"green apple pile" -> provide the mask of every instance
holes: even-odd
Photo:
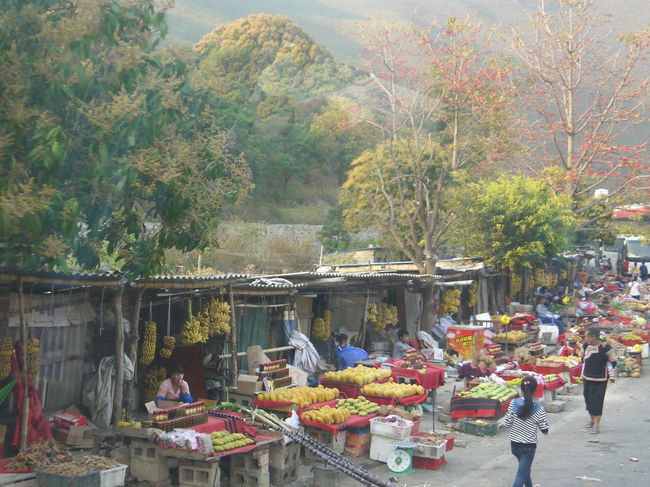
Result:
[[[210,433],[214,450],[216,452],[226,451],[255,443],[253,439],[247,437],[243,434],[239,433],[230,433],[226,430],[219,431]]]
[[[483,398],[496,399],[500,401],[506,401],[512,397],[516,397],[518,393],[515,389],[492,382],[486,382],[478,385],[473,388],[459,393],[459,396],[471,398]]]
[[[337,404],[337,408],[343,408],[349,410],[350,414],[356,414],[360,416],[367,416],[367,415],[375,412],[379,409],[379,405],[366,399],[364,396],[360,396],[352,400],[351,398],[339,400]]]
[[[544,375],[544,380],[549,383],[558,380],[558,376],[555,374],[546,374],[548,375]]]

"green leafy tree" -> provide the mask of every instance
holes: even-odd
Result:
[[[97,268],[102,254],[117,256],[124,271],[147,276],[160,269],[166,248],[188,250],[208,244],[223,206],[237,202],[250,188],[250,171],[243,158],[231,152],[229,135],[217,129],[216,120],[205,111],[209,100],[191,88],[183,62],[170,55],[159,55],[154,48],[167,29],[164,12],[156,10],[153,1],[81,0],[76,2],[32,0],[19,2],[2,0],[0,27],[0,153],[0,241],[3,247],[2,264],[27,269],[45,266],[65,269],[71,258],[87,269]]]
[[[333,252],[347,249],[351,242],[351,234],[345,229],[343,213],[341,204],[329,209],[326,220],[318,236],[326,252]]]
[[[488,262],[504,269],[531,267],[531,263],[541,256],[551,257],[567,248],[573,234],[574,217],[570,209],[568,196],[555,194],[544,181],[526,176],[504,175],[486,184],[481,182],[468,184],[458,205],[460,218],[457,230],[460,236],[460,240],[471,255],[484,258]]]

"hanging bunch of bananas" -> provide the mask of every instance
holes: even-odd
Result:
[[[167,370],[163,367],[155,367],[155,366],[148,369],[144,377],[144,401],[149,402],[155,399],[159,387],[162,381],[164,381],[167,377]]]
[[[5,337],[0,340],[0,380],[5,380],[11,373],[13,350],[13,341],[10,337]]]
[[[471,285],[470,288],[469,292],[469,296],[467,304],[469,308],[473,308],[476,305],[477,301],[478,281],[475,280]]]
[[[27,364],[29,372],[32,378],[36,377],[39,371],[39,355],[40,343],[37,338],[30,338],[27,342],[26,352],[27,358]]]
[[[461,289],[448,289],[443,291],[441,301],[439,313],[443,314],[455,312],[459,312]]]
[[[175,346],[175,338],[172,336],[162,336],[163,345],[159,352],[162,358],[167,359],[170,357]]]
[[[521,291],[522,284],[522,280],[519,274],[514,272],[511,275],[511,280],[510,284],[511,296],[513,296],[517,294]]]
[[[368,309],[367,321],[373,325],[372,330],[376,332],[381,332],[388,326],[397,324],[398,318],[397,310],[396,306],[391,305],[382,302],[382,303],[370,305]]]
[[[329,326],[326,325],[324,318],[319,317],[314,319],[312,327],[312,337],[316,339],[323,340],[327,340],[330,335],[330,331]]]
[[[203,312],[209,316],[209,336],[218,335],[224,335],[230,332],[230,326],[231,310],[230,306],[226,301],[218,300],[213,297],[208,304]]]
[[[206,325],[201,326],[201,322],[196,317],[192,315],[192,311],[190,309],[190,316],[183,326],[181,333],[181,340],[184,345],[191,345],[198,342],[204,343],[207,338],[204,341],[202,330],[207,335],[208,326]]]
[[[155,322],[151,321],[147,321],[145,324],[145,329],[140,358],[140,363],[145,366],[148,366],[153,360],[155,355],[157,334],[156,329],[157,326]]]

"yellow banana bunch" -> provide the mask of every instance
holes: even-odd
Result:
[[[156,329],[157,326],[155,322],[147,321],[145,324],[144,339],[143,337],[142,348],[140,358],[140,363],[145,366],[148,366],[153,360],[155,355],[157,334]]]
[[[521,291],[522,281],[521,277],[517,274],[512,272],[511,277],[511,287],[510,285],[511,295],[513,296]]]
[[[230,327],[231,309],[229,304],[224,301],[216,300],[215,298],[211,298],[208,308],[208,313],[210,317],[210,336],[217,335],[224,335],[230,332]]]
[[[167,375],[166,369],[163,367],[158,367],[160,368],[154,366],[146,371],[144,378],[144,401],[147,402],[154,400],[156,396],[160,383],[166,379]]]
[[[471,284],[470,289],[469,298],[467,303],[469,308],[470,308],[474,307],[477,301],[478,282],[476,280]]]
[[[382,302],[378,304],[373,304],[369,306],[367,316],[367,321],[373,325],[372,330],[376,332],[380,332],[390,325],[395,325],[398,321],[397,307]]]
[[[182,329],[181,334],[182,343],[186,345],[193,344],[199,342],[203,342],[203,335],[201,332],[201,324],[199,320],[194,316],[190,315],[190,317],[185,323]]]
[[[162,336],[163,346],[160,350],[160,356],[165,359],[168,359],[171,355],[174,349],[175,345],[175,338],[172,336]]]
[[[448,289],[442,292],[442,297],[439,312],[440,314],[444,314],[452,312],[458,312],[460,304],[460,296],[461,292],[460,289]]]
[[[326,324],[325,320],[319,317],[314,319],[312,330],[311,334],[313,338],[321,340],[327,340],[330,335],[330,331]]]
[[[0,380],[3,380],[10,376],[11,371],[13,351],[13,341],[10,337],[5,337],[0,340]]]
[[[40,343],[37,338],[30,338],[28,340],[26,349],[28,369],[31,376],[34,380],[37,375],[39,371],[39,349]]]
[[[333,408],[329,406],[326,406],[306,411],[302,414],[302,418],[312,421],[327,424],[337,424],[344,423],[350,416],[350,411],[343,408]]]

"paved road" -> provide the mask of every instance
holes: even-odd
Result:
[[[647,370],[645,375],[638,379],[625,378],[609,385],[605,401],[605,409],[600,435],[590,435],[585,428],[587,417],[581,393],[557,397],[567,401],[567,409],[561,413],[549,414],[550,435],[541,439],[533,466],[533,482],[545,487],[574,487],[605,486],[646,487],[650,485],[650,374]],[[409,487],[509,487],[514,479],[516,462],[509,450],[508,431],[500,428],[498,435],[492,438],[481,438],[462,434],[458,435],[460,442],[466,444],[466,448],[456,448],[447,455],[447,464],[437,471],[417,470],[412,475],[397,478],[399,485]],[[366,459],[358,462],[386,479],[389,475],[385,465]],[[291,486],[311,486],[309,467],[305,465],[300,470],[300,479]],[[441,400],[448,402],[453,382],[440,391]],[[342,475],[340,487],[350,487],[360,485]],[[579,480],[577,476],[585,476],[600,480]],[[638,458],[640,462],[632,462],[629,458]],[[430,419],[426,427],[431,427]]]

